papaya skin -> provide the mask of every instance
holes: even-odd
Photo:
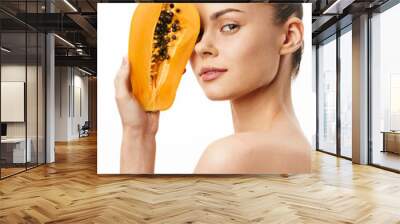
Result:
[[[131,66],[130,71],[130,79],[134,96],[145,111],[161,111],[169,109],[172,105],[174,101],[178,87],[197,40],[200,30],[200,16],[195,6],[190,3],[139,3],[132,17],[129,38],[128,55]]]

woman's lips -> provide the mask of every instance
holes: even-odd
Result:
[[[223,74],[228,70],[224,68],[202,68],[200,74],[201,79],[204,81],[209,81],[213,80],[217,78]]]

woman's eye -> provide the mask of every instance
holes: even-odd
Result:
[[[222,25],[221,32],[232,32],[237,28],[240,26],[236,24],[227,24],[223,26]]]

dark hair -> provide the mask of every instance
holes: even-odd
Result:
[[[281,24],[285,22],[292,16],[298,17],[298,18],[302,19],[303,15],[303,11],[302,4],[300,3],[271,3],[271,4],[275,10],[276,15],[275,13],[276,23]],[[293,54],[293,68],[295,72],[294,74],[296,75],[298,73],[302,56],[304,43],[303,43],[301,47],[295,52]]]

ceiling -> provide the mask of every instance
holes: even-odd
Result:
[[[56,65],[65,66],[78,66],[96,75],[97,40],[97,2],[103,1],[89,0],[68,0],[67,3],[63,0],[47,0],[47,5],[45,0],[0,0],[0,24],[2,32],[2,45],[13,50],[5,55],[2,51],[2,59],[14,62],[25,61],[25,54],[28,59],[36,57],[36,51],[40,50],[43,46],[37,44],[36,38],[33,42],[32,38],[36,37],[37,33],[50,32],[57,34],[55,38],[55,45]],[[26,29],[28,33],[27,40],[25,40],[25,33]],[[29,43],[26,45],[25,41]]]
[[[364,13],[373,12],[379,12],[379,10],[385,3],[397,1],[395,0],[331,0],[313,0],[313,21],[312,28],[313,44],[317,44],[336,33],[337,31],[342,29],[351,24],[354,16],[356,17]]]
[[[25,40],[24,35],[26,28],[28,31],[51,32],[55,32],[60,38],[55,38],[56,52],[56,65],[65,65],[86,67],[95,73],[96,69],[97,45],[96,41],[97,37],[97,3],[114,2],[132,2],[130,1],[96,0],[47,0],[47,7],[45,0],[0,0],[0,21],[2,33],[8,33],[3,36],[3,46],[7,43],[12,47],[16,49],[14,54],[24,53]],[[352,17],[369,10],[373,10],[391,0],[286,0],[271,0],[267,2],[294,3],[294,2],[303,3],[312,3],[313,21],[313,42],[314,44],[332,34],[341,26],[345,26],[351,23]],[[29,43],[27,52],[34,52],[36,47],[35,43]],[[266,1],[256,0],[254,2],[264,2]],[[61,39],[67,40],[70,44],[67,43]]]

